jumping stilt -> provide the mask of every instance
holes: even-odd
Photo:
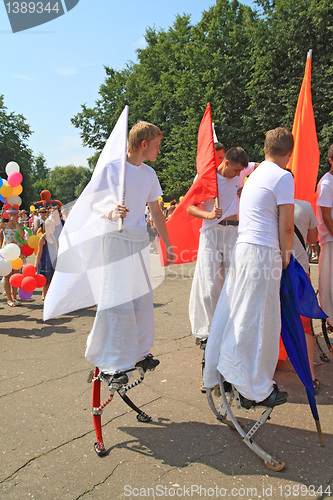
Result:
[[[240,434],[245,444],[264,461],[267,468],[274,471],[280,471],[285,467],[285,463],[278,460],[266,452],[253,440],[253,435],[269,418],[274,408],[262,407],[264,410],[262,414],[247,433],[242,427],[242,422],[235,417],[231,409],[231,405],[234,399],[237,407],[238,408],[242,408],[239,394],[233,386],[225,381],[222,375],[220,375],[218,390],[221,397],[221,403],[219,409],[216,408],[213,399],[213,390],[217,394],[217,389],[207,389],[207,396],[210,407],[220,422],[225,424],[234,429]],[[230,421],[226,418],[229,417]]]
[[[137,419],[141,422],[149,422],[153,419],[133,403],[126,393],[131,389],[140,384],[144,380],[144,375],[147,370],[152,371],[159,364],[158,360],[154,360],[150,355],[141,362],[140,361],[133,370],[138,370],[140,375],[138,379],[131,383],[117,388],[117,384],[112,381],[108,384],[109,388],[109,396],[101,405],[101,382],[106,380],[106,376],[98,371],[100,370],[96,367],[94,371],[89,372],[87,382],[93,382],[92,410],[94,426],[97,440],[94,445],[97,455],[101,457],[107,455],[107,451],[103,442],[102,431],[101,417],[103,410],[112,400],[115,393],[117,392],[124,402],[137,413]]]

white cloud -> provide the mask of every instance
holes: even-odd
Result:
[[[38,80],[37,79],[36,77],[32,77],[28,75],[24,75],[14,74],[13,76],[14,78],[30,82]]]
[[[96,62],[93,62],[89,63],[85,63],[76,65],[62,66],[54,66],[53,69],[54,72],[63,77],[66,77],[71,76],[78,73],[80,70],[94,66],[98,65],[97,64]]]
[[[61,76],[65,77],[74,75],[74,74],[78,73],[78,67],[76,66],[69,66],[67,67],[63,66],[61,67],[54,67],[53,70],[58,74]]]

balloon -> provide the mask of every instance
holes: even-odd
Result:
[[[36,268],[31,264],[27,264],[23,266],[22,273],[24,277],[30,276],[34,276],[36,273]]]
[[[7,182],[8,180],[8,184],[12,187],[16,187],[20,185],[23,179],[23,177],[21,173],[19,172],[12,172],[8,177]]]
[[[3,218],[5,219],[9,219],[9,217],[7,213],[5,211],[2,215]]]
[[[30,212],[34,212],[36,209],[34,205],[31,205],[30,208]]]
[[[25,277],[24,277],[21,284],[21,288],[25,291],[27,292],[31,292],[35,290],[37,284],[36,279],[32,276],[27,276]]]
[[[33,248],[32,248],[28,245],[27,244],[21,247],[21,254],[27,257],[31,255],[32,255],[33,251]]]
[[[18,196],[13,194],[9,197],[7,197],[7,201],[12,205],[16,205],[20,206],[22,203],[22,199]],[[11,188],[12,190],[14,189],[12,188]]]
[[[27,241],[28,245],[35,250],[38,248],[39,237],[37,235],[33,235],[29,237]]]
[[[12,270],[12,264],[8,260],[0,258],[0,276],[6,276],[10,274]]]
[[[18,273],[14,273],[10,278],[9,281],[11,285],[12,286],[18,288],[21,286],[21,281],[22,283],[23,278],[22,274]]]
[[[19,166],[16,162],[12,161],[6,165],[5,170],[8,177],[11,173],[15,172],[19,172],[20,171],[20,167]]]
[[[6,259],[10,261],[13,261],[20,257],[20,247],[14,243],[10,243],[6,245],[0,250],[1,255]]]
[[[21,184],[17,185],[19,186],[13,187],[13,195],[20,195],[22,193],[23,189],[22,185]]]
[[[20,270],[23,266],[23,260],[21,258],[17,258],[17,259],[11,261],[12,267],[15,270]]]
[[[18,292],[19,297],[23,300],[25,300],[30,299],[33,294],[33,291],[29,292],[26,291],[21,288],[20,288]]]
[[[37,288],[40,288],[45,286],[47,282],[47,280],[45,276],[40,274],[36,274],[35,277],[37,284]]]
[[[3,180],[0,176],[0,188],[3,184]]]
[[[13,190],[11,186],[7,184],[4,184],[0,189],[0,193],[3,197],[8,199],[8,198],[12,196],[12,192]]]
[[[6,210],[11,208],[11,205],[8,203],[4,204],[4,208],[3,206],[4,210]]]

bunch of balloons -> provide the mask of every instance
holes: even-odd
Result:
[[[10,284],[14,287],[19,288],[18,294],[21,299],[24,300],[31,298],[33,292],[36,288],[40,288],[44,287],[47,281],[45,277],[40,274],[36,274],[36,268],[31,264],[25,264],[22,269],[22,274],[18,273],[12,275],[9,280]]]
[[[21,250],[19,246],[14,243],[9,243],[0,249],[0,276],[6,276],[10,274],[14,270],[19,270],[23,267],[23,262],[20,256]]]
[[[23,178],[22,174],[20,172],[20,167],[16,162],[12,161],[6,165],[5,170],[7,174],[7,180],[0,178],[0,201],[11,206],[16,206],[17,210],[22,203],[22,199],[19,195],[22,193],[23,189],[22,185],[21,185]],[[4,216],[6,219],[6,214]]]

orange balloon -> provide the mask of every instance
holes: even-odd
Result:
[[[23,189],[22,185],[18,185],[18,186],[12,188],[13,193],[11,194],[16,195],[20,195],[22,193]]]
[[[10,261],[14,270],[20,270],[23,266],[23,260],[20,258],[15,259],[14,261]]]

